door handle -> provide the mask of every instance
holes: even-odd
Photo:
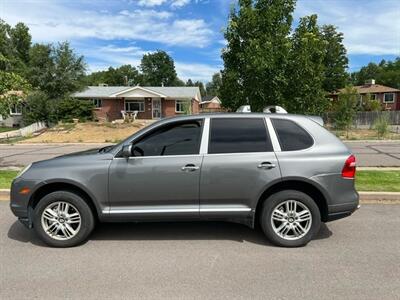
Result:
[[[276,165],[272,163],[268,162],[263,162],[257,166],[258,168],[263,169],[271,169],[276,167]]]
[[[194,165],[195,164],[188,164],[180,169],[183,170],[181,171],[192,172],[199,169],[199,167]]]

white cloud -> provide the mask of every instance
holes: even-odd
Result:
[[[167,1],[168,0],[139,0],[138,3],[139,6],[152,7],[161,5]]]
[[[190,3],[190,0],[174,0],[173,2],[172,0],[171,7],[174,8],[179,8],[184,6]]]
[[[21,22],[28,24],[34,40],[41,42],[55,42],[65,40],[77,40],[93,38],[104,40],[112,40],[116,39],[149,41],[168,45],[198,47],[204,47],[210,44],[213,33],[207,24],[201,19],[175,19],[173,13],[166,11],[158,11],[150,9],[124,9],[117,13],[110,13],[103,10],[86,10],[78,7],[64,6],[62,2],[40,1],[34,3],[15,1],[5,4],[0,17],[12,25]]]
[[[328,1],[330,2],[320,0],[308,1],[303,0],[298,2],[295,14],[296,18],[314,13],[318,14],[320,24],[332,24],[337,26],[339,31],[344,32],[344,42],[349,54],[390,55],[400,55],[400,2],[397,0],[375,1]]]
[[[195,81],[199,80],[200,81],[207,82],[211,80],[213,74],[220,71],[222,68],[222,66],[213,66],[205,64],[180,62],[178,61],[179,62],[175,62],[176,70],[178,74],[178,77],[186,81],[190,78],[191,79]]]

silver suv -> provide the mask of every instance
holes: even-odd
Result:
[[[11,210],[28,228],[34,228],[41,239],[49,245],[57,247],[67,247],[79,244],[86,240],[97,222],[129,221],[134,222],[168,220],[218,220],[238,222],[254,228],[258,222],[267,237],[275,245],[290,247],[306,245],[318,231],[321,223],[348,216],[358,208],[358,194],[354,188],[355,158],[343,143],[312,119],[305,116],[262,114],[211,114],[180,117],[161,120],[138,132],[117,145],[63,156],[34,163],[23,171],[12,183],[11,196]]]

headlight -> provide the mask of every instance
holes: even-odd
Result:
[[[21,177],[32,165],[33,164],[29,164],[29,165],[24,168],[24,169],[20,171],[16,177]]]

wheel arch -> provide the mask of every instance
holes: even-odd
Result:
[[[97,206],[93,196],[86,189],[79,185],[79,183],[67,181],[61,181],[56,180],[49,182],[45,182],[39,187],[35,190],[30,198],[28,206],[30,216],[36,206],[39,202],[44,196],[56,191],[66,191],[74,193],[80,196],[89,206],[96,220],[99,218],[100,208]]]
[[[302,178],[295,178],[286,178],[274,183],[266,188],[259,198],[257,202],[254,218],[254,222],[258,220],[262,205],[266,199],[273,194],[285,190],[294,190],[305,193],[313,199],[317,205],[320,211],[322,221],[326,223],[328,216],[328,196],[323,192],[321,187],[318,187],[315,183],[310,180]]]

